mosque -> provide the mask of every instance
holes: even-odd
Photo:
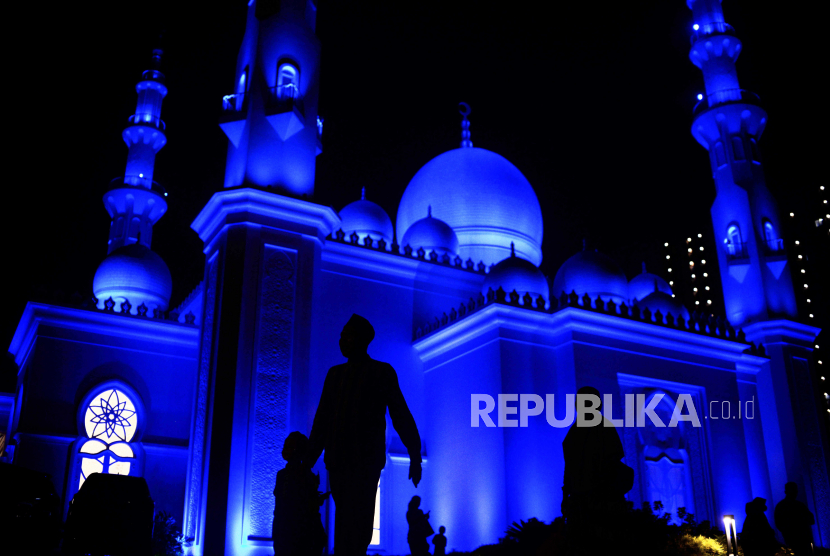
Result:
[[[776,203],[767,189],[758,144],[768,117],[755,95],[740,88],[734,65],[743,45],[723,17],[720,0],[686,0],[692,12],[691,60],[703,73],[706,90],[695,110],[691,132],[708,153],[717,193],[711,212],[721,278],[726,314],[716,317],[686,310],[663,278],[645,272],[629,280],[614,260],[590,248],[574,253],[551,278],[542,274],[543,213],[532,185],[514,165],[496,152],[473,146],[464,104],[460,146],[425,163],[406,188],[394,218],[364,197],[337,211],[309,200],[315,186],[315,159],[322,150],[323,121],[317,115],[320,53],[314,0],[251,0],[235,72],[236,90],[224,97],[220,125],[229,142],[224,183],[191,224],[205,246],[204,279],[178,307],[169,307],[172,278],[164,261],[152,250],[153,226],[167,211],[166,193],[153,179],[154,159],[167,140],[160,107],[167,92],[158,50],[139,82],[137,108],[122,136],[129,150],[124,176],[113,181],[102,201],[111,217],[107,255],[93,277],[94,303],[79,307],[29,302],[9,348],[19,367],[16,395],[6,404],[12,463],[49,473],[66,505],[92,472],[144,476],[158,510],[168,510],[182,525],[189,555],[270,555],[274,483],[283,442],[291,431],[309,432],[328,367],[343,361],[335,339],[353,312],[368,318],[378,332],[369,355],[392,365],[423,438],[424,479],[417,491],[407,479],[409,456],[393,429],[387,426],[387,461],[378,487],[373,553],[407,554],[405,508],[412,495],[420,494],[434,524],[448,527],[449,549],[466,550],[497,541],[511,522],[534,517],[548,522],[560,515],[564,428],[550,427],[541,416],[519,426],[470,426],[473,394],[553,394],[555,416],[566,415],[565,395],[588,383],[620,400],[633,393],[648,403],[663,394],[654,411],[667,421],[679,396],[693,400],[702,425],[621,427],[626,464],[635,470],[635,485],[627,496],[635,506],[659,500],[674,514],[679,507],[717,524],[729,513],[742,522],[745,503],[760,495],[771,508],[784,497],[784,484],[794,480],[816,519],[814,536],[818,545],[830,546],[830,463],[825,425],[809,373],[810,353],[819,330],[799,321]],[[321,510],[331,539],[336,508],[329,501]],[[622,419],[624,408],[618,403],[612,416]],[[322,457],[316,469],[326,483]]]

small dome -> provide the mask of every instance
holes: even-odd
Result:
[[[439,257],[446,253],[453,257],[457,255],[459,247],[458,239],[452,228],[445,222],[432,216],[430,207],[428,207],[428,215],[412,224],[405,232],[400,243],[402,247],[409,245],[415,253],[420,248],[424,248],[428,259],[432,251],[436,251]]]
[[[662,291],[655,291],[639,300],[636,304],[641,312],[646,308],[653,314],[659,310],[664,317],[671,313],[675,319],[682,316],[684,320],[688,321],[690,317],[688,310],[675,298],[668,294]]]
[[[541,263],[543,228],[542,211],[533,187],[519,170],[501,155],[484,149],[470,147],[451,150],[436,157],[423,166],[410,181],[401,199],[397,214],[396,229],[399,240],[407,229],[424,214],[430,204],[457,235],[459,243],[458,252],[462,259],[470,258],[476,263],[482,261],[489,266],[509,256],[508,246],[513,242],[518,255],[537,265]]]
[[[366,236],[370,236],[375,242],[382,239],[388,244],[392,244],[393,236],[393,226],[390,218],[383,208],[373,202],[364,199],[360,199],[345,206],[339,213],[342,223],[341,228],[348,239],[352,233],[357,233],[361,243]]]
[[[482,294],[486,296],[489,289],[496,291],[500,286],[508,295],[515,289],[521,298],[528,292],[536,300],[540,295],[547,301],[549,297],[549,288],[547,280],[541,271],[529,261],[515,255],[513,250],[511,256],[504,259],[492,267],[486,277],[482,289]]]
[[[558,298],[564,292],[569,295],[573,290],[580,298],[586,293],[593,299],[599,296],[606,302],[611,298],[617,305],[628,301],[628,281],[623,271],[610,257],[596,251],[583,250],[570,258],[561,266],[556,274],[550,294]]]
[[[645,266],[643,266],[643,272],[632,279],[629,283],[629,296],[632,302],[636,302],[644,298],[655,291],[659,291],[667,294],[671,296],[673,292],[670,286],[663,278],[645,271]]]
[[[131,314],[137,314],[137,309],[142,303],[148,307],[148,315],[152,315],[153,308],[162,311],[167,309],[172,289],[172,279],[167,266],[159,255],[140,243],[135,243],[115,250],[103,260],[96,271],[93,282],[93,292],[98,301],[98,307],[103,310],[105,301],[111,297],[115,303],[114,311],[120,311],[122,302],[127,300],[131,306]]]

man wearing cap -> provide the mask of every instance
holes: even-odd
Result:
[[[400,389],[396,373],[390,364],[373,360],[367,353],[367,349],[375,334],[372,325],[363,317],[353,314],[342,330],[339,342],[341,353],[348,359],[346,363],[334,366],[328,371],[310,435],[308,455],[305,463],[310,467],[314,465],[323,451],[332,496],[336,505],[335,552],[338,556],[364,556],[372,537],[375,497],[381,471],[386,462],[385,417],[388,408],[392,423],[408,452],[410,459],[409,476],[416,488],[421,479],[421,442],[417,427]]]

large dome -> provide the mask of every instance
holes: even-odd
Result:
[[[496,291],[500,286],[508,295],[515,289],[521,298],[528,292],[536,300],[540,294],[545,300],[549,300],[549,288],[546,278],[538,268],[530,262],[513,254],[492,267],[486,277],[481,292],[486,296],[489,289]]]
[[[148,308],[148,315],[152,317],[153,309],[163,311],[167,309],[172,289],[172,279],[168,269],[161,257],[142,244],[136,243],[118,248],[103,260],[96,271],[93,282],[93,292],[98,301],[98,307],[103,309],[107,299],[112,298],[115,303],[114,311],[121,311],[121,305],[126,299],[131,306],[130,313],[135,314],[142,303]]]
[[[420,219],[410,226],[404,235],[400,244],[403,248],[408,245],[416,252],[422,247],[425,251],[428,259],[431,252],[435,251],[439,257],[446,253],[453,257],[457,256],[459,249],[459,242],[452,228],[445,222],[432,216],[431,207],[427,207],[427,217]]]
[[[484,149],[470,147],[452,150],[439,155],[421,168],[411,180],[402,197],[397,214],[396,230],[399,241],[412,224],[423,217],[430,205],[441,218],[452,227],[458,237],[460,258],[491,265],[510,255],[509,245],[514,242],[517,255],[538,266],[542,259],[541,247],[543,234],[543,223],[540,205],[532,186],[517,168],[502,156]]]
[[[618,265],[609,257],[596,251],[583,250],[570,258],[561,266],[555,277],[551,293],[556,299],[564,292],[569,295],[574,290],[580,298],[586,293],[593,299],[599,296],[606,302],[611,298],[617,305],[628,301],[628,282],[624,273]]]
[[[385,211],[378,204],[362,199],[353,202],[344,207],[339,213],[342,223],[341,227],[347,239],[353,233],[357,233],[360,243],[368,235],[376,242],[382,238],[387,244],[391,244],[393,239],[393,228],[391,220]]]

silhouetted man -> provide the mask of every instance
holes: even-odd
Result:
[[[623,447],[615,427],[605,426],[605,419],[601,416],[592,426],[579,426],[579,418],[570,428],[563,442],[563,447],[565,466],[563,486],[563,513],[569,522],[579,526],[583,521],[596,520],[596,515],[607,515],[610,511],[622,509],[626,487],[621,485],[621,477],[628,468],[620,461],[624,456]],[[601,400],[599,391],[592,387],[581,387],[577,393],[577,418],[581,412],[580,396],[593,395]],[[601,403],[595,410],[601,410]]]
[[[812,533],[811,528],[815,521],[814,517],[806,505],[797,500],[798,490],[797,484],[789,481],[785,486],[785,499],[779,502],[775,507],[774,518],[776,526],[781,532],[788,547],[793,549],[795,556],[806,556],[812,553]]]
[[[367,347],[374,337],[374,329],[366,319],[354,314],[342,329],[339,348],[349,362],[332,367],[327,374],[311,432],[307,466],[313,466],[324,449],[331,493],[336,505],[335,552],[338,556],[364,556],[372,537],[375,498],[381,471],[386,461],[385,445],[386,410],[388,409],[392,422],[410,456],[409,476],[416,488],[421,479],[421,442],[417,427],[401,392],[395,370],[389,364],[373,360],[367,355]]]

